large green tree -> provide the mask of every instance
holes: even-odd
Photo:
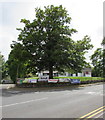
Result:
[[[105,79],[105,37],[104,37],[101,44],[102,44],[103,48],[103,76]]]
[[[97,48],[92,56],[91,57],[93,67],[94,66],[92,71],[92,75],[95,77],[103,77],[103,53],[102,48]]]
[[[4,58],[3,56],[0,51],[0,82],[1,82],[3,70],[4,60]]]
[[[0,51],[0,82],[2,78],[3,79],[7,77],[8,75],[8,70],[7,65],[5,61],[4,57],[1,53]]]
[[[16,83],[16,79],[18,78],[22,78],[26,76],[27,72],[27,64],[28,66],[27,61],[25,58],[25,56],[27,53],[24,49],[24,47],[19,43],[16,42],[12,44],[11,47],[12,49],[9,55],[8,62],[7,60],[8,71],[12,81],[15,83]]]
[[[101,44],[103,47],[104,48],[98,48],[96,49],[91,57],[92,63],[94,67],[93,66],[93,71],[92,72],[93,76],[98,77],[105,77],[105,48],[104,50],[105,40],[105,36],[104,39],[103,39]]]
[[[28,57],[28,59],[31,63],[32,68],[36,69],[38,71],[45,70],[49,70],[49,78],[53,78],[53,70],[55,70],[55,69],[59,71],[63,70],[66,68],[73,69],[74,71],[81,70],[85,63],[85,59],[84,55],[86,51],[87,50],[93,47],[92,46],[90,43],[90,38],[87,36],[84,37],[83,40],[79,40],[76,42],[75,42],[71,39],[71,35],[76,32],[78,32],[76,30],[70,27],[71,17],[69,17],[69,16],[66,9],[62,7],[62,5],[54,7],[53,5],[49,6],[43,8],[46,8],[43,10],[39,8],[35,9],[36,16],[34,20],[31,23],[29,20],[23,19],[20,21],[25,24],[25,27],[22,29],[17,29],[21,31],[19,35],[18,40],[22,42],[22,44],[27,52],[29,53],[30,57]]]

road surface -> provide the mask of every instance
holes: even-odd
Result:
[[[103,92],[103,84],[95,84],[91,85],[86,85],[84,88],[84,85],[60,88],[43,89],[43,90],[34,89],[30,89],[28,88],[24,90],[18,89],[3,89],[2,92],[2,106],[0,106],[0,109],[2,109],[2,117],[5,118],[103,118],[105,114],[105,111],[103,111],[105,105],[103,101],[103,98],[105,95]]]

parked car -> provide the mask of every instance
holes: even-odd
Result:
[[[13,84],[13,81],[9,80],[1,80],[1,83],[4,84]]]

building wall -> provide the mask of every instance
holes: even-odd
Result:
[[[59,76],[59,77],[91,77],[91,71],[88,71],[88,70],[87,71],[82,71],[82,73],[77,73],[77,74],[71,74],[72,73],[66,72],[62,74],[58,74],[58,72],[57,71],[54,71],[54,74],[53,74],[54,76]],[[42,71],[42,72],[38,73],[38,76],[40,79],[41,77],[47,77],[48,79],[49,75],[48,74],[50,73],[48,71]],[[57,74],[58,74],[58,75]]]
[[[83,76],[82,73],[78,73],[78,77],[82,77]]]
[[[91,77],[91,72],[88,72],[88,75],[86,72],[82,72],[82,76],[85,77]]]

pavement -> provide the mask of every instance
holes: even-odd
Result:
[[[2,97],[2,105],[0,105],[0,109],[2,109],[2,118],[47,118],[76,118],[76,119],[80,118],[85,119],[89,117],[90,118],[103,118],[105,114],[104,111],[104,104],[103,99],[105,95],[103,91],[103,84],[101,83],[96,83],[98,84],[84,85],[80,85],[63,87],[55,88],[57,87],[49,88],[24,88],[15,88],[17,87],[8,88],[8,85],[3,87],[2,91],[2,95],[0,92],[0,97]]]

